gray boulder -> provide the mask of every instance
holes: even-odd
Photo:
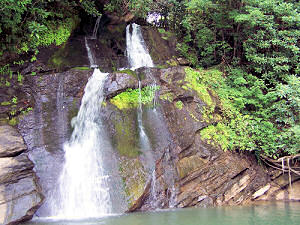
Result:
[[[33,215],[43,202],[44,197],[40,192],[40,188],[38,184],[38,180],[33,170],[34,165],[24,152],[26,147],[22,138],[14,128],[6,125],[4,126],[0,126],[0,196],[0,224],[7,224],[11,225],[31,219]]]

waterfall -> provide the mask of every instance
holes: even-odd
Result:
[[[77,117],[72,119],[73,132],[69,141],[65,143],[63,147],[65,154],[65,162],[60,176],[58,182],[58,190],[54,191],[54,195],[50,202],[51,216],[66,219],[98,217],[112,213],[113,209],[112,204],[112,198],[109,192],[118,192],[115,190],[110,190],[111,183],[117,183],[117,181],[110,182],[110,177],[108,173],[115,171],[111,165],[107,167],[107,153],[110,157],[110,161],[114,161],[114,157],[106,151],[110,148],[106,141],[106,134],[103,128],[100,116],[100,111],[104,97],[103,89],[107,74],[100,71],[95,63],[92,52],[88,45],[88,41],[85,37],[85,44],[90,63],[90,67],[95,67],[93,74],[86,85]]]
[[[126,50],[129,63],[129,67],[134,70],[141,67],[155,67],[146,46],[142,35],[140,26],[134,23],[126,27],[126,42],[127,48]],[[150,143],[149,138],[146,133],[144,127],[142,118],[143,114],[142,101],[142,90],[141,83],[140,79],[138,83],[139,91],[139,105],[137,114],[138,120],[139,136],[140,140],[141,150],[144,154],[146,165],[148,171],[152,171],[152,183],[150,192],[151,204],[153,208],[158,208],[157,199],[157,188],[156,181],[155,160],[152,152]],[[156,104],[155,96],[155,92],[157,88],[156,84],[154,79],[154,83],[151,87],[151,93],[153,93],[153,104]]]
[[[95,62],[91,49],[89,47],[87,38],[85,36],[85,46],[87,50],[88,59],[89,59],[91,69],[92,68],[96,68],[98,67],[96,63]]]
[[[146,166],[148,170],[153,170],[153,169],[155,165],[155,161],[151,151],[151,147],[149,139],[145,131],[142,118],[143,113],[142,104],[141,97],[142,99],[141,92],[141,81],[139,81],[139,104],[137,116],[138,121],[139,135],[139,140],[141,148],[142,153],[143,152],[146,159],[145,162],[146,162]]]
[[[141,32],[140,26],[134,23],[127,26],[126,29],[126,50],[130,68],[135,69],[142,67],[153,67],[153,63],[151,57],[148,52]],[[138,117],[138,123],[140,138],[140,142],[142,150],[144,153],[147,160],[149,169],[153,169],[154,160],[151,151],[149,139],[145,131],[142,120],[142,114],[143,114],[141,98],[142,98],[141,93],[142,93],[141,88],[141,82],[139,79],[139,106],[137,115]],[[132,27],[132,32],[131,30]]]
[[[149,54],[147,49],[142,35],[140,26],[134,23],[132,24],[127,26],[126,29],[126,37],[127,55],[130,67],[133,69],[136,69],[142,67],[154,67],[153,62],[150,55]]]
[[[99,26],[100,20],[101,20],[101,16],[99,16],[96,21],[93,31],[92,39],[96,39],[97,38],[97,34]]]
[[[101,73],[99,69],[95,69],[85,88],[85,92],[82,101],[78,114],[76,118],[73,132],[69,141],[64,144],[65,158],[65,163],[59,181],[59,195],[52,208],[52,214],[58,217],[67,218],[73,218],[96,217],[110,213],[112,208],[110,198],[108,183],[109,176],[103,167],[101,152],[99,148],[101,139],[101,122],[99,119],[99,114],[103,99],[103,87],[107,74]]]

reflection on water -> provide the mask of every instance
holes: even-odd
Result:
[[[167,211],[161,211],[142,213],[136,213],[104,217],[92,220],[62,221],[57,221],[49,219],[37,219],[31,222],[26,223],[23,225],[101,225],[220,225],[218,224],[227,225],[296,225],[300,224],[300,203],[286,203],[278,202],[280,203],[268,204],[262,204],[254,206],[232,207],[225,207],[202,209],[183,209]]]

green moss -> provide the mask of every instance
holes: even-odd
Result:
[[[134,127],[132,122],[128,117],[124,116],[123,120],[118,121],[114,121],[114,123],[116,131],[116,141],[115,141],[117,145],[116,147],[118,151],[121,156],[125,156],[130,158],[134,158],[140,155],[142,153],[139,151],[139,147],[137,142],[138,138],[137,136],[136,127]]]
[[[169,65],[169,66],[174,67],[178,66],[178,62],[176,60],[172,59],[169,60],[165,62]]]
[[[12,119],[8,120],[8,124],[12,126],[16,126],[18,123],[19,122],[17,117],[13,117]]]
[[[158,97],[162,100],[173,102],[173,101],[175,97],[173,93],[172,92],[168,92],[168,93],[163,94]]]
[[[3,101],[5,102],[1,102],[1,106],[7,106],[11,104],[11,102],[7,101]]]
[[[50,64],[54,65],[57,68],[59,68],[63,66],[64,62],[66,59],[66,53],[65,49],[66,45],[65,43],[58,51],[56,51],[50,59]]]
[[[139,90],[137,89],[127,89],[127,90],[112,98],[110,101],[113,105],[117,106],[120,110],[134,108],[138,107],[139,103]],[[156,86],[156,88],[154,88],[150,86],[147,86],[141,89],[141,100],[142,104],[146,105],[148,104],[152,104],[155,95],[155,91],[159,89],[159,86]]]
[[[177,109],[181,110],[183,107],[183,105],[182,100],[181,102],[180,100],[176,102],[175,105]]]
[[[169,67],[166,65],[156,65],[156,68],[163,69],[165,69]]]
[[[71,69],[75,70],[79,70],[82,71],[93,70],[89,67],[75,67]]]
[[[208,91],[208,87],[201,79],[200,73],[197,71],[190,68],[185,68],[186,76],[185,81],[187,82],[183,88],[187,89],[191,89],[196,91],[201,99],[202,100],[208,105],[206,106],[211,106],[213,105],[213,101]]]
[[[189,112],[189,114],[196,122],[200,122],[200,120],[191,112]]]
[[[120,166],[119,170],[122,177],[123,183],[125,188],[125,192],[129,203],[129,207],[131,207],[139,197],[143,194],[146,182],[145,173],[143,166],[139,159],[135,159],[127,160],[125,159],[120,162]]]
[[[179,176],[181,179],[185,177],[192,172],[198,169],[207,163],[207,161],[196,155],[192,155],[194,156],[186,157],[177,162],[177,169]]]
[[[138,79],[138,77],[135,71],[128,69],[124,69],[126,70],[120,70],[116,72],[120,73],[124,73],[129,75],[137,79]]]

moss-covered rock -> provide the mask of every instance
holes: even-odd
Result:
[[[124,157],[122,157],[120,161],[120,173],[122,177],[125,191],[127,197],[128,203],[128,208],[132,207],[136,202],[142,195],[144,191],[148,174],[147,174],[143,165],[139,159],[137,158],[132,159],[128,159]]]
[[[150,105],[152,104],[154,99],[155,93],[159,88],[158,86],[150,87],[152,86],[146,86],[141,89],[141,91],[138,90],[140,89],[128,89],[125,91],[115,96],[111,99],[110,98],[110,102],[116,106],[121,110],[125,109],[136,108],[138,107],[140,103],[144,105]]]
[[[143,27],[142,30],[143,36],[148,48],[150,54],[154,63],[157,65],[164,65],[168,62],[173,66],[177,65],[176,57],[177,53],[175,49],[176,49],[176,37],[172,32],[159,28],[159,29],[152,27]],[[171,65],[166,65],[169,66]]]

